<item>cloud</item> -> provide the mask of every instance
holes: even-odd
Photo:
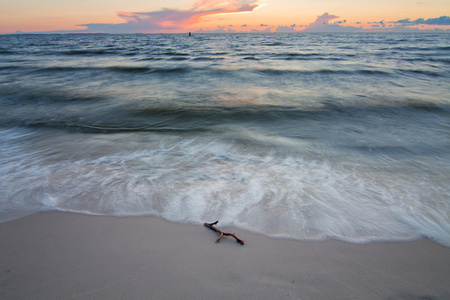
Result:
[[[363,26],[358,27],[348,26],[346,20],[340,21],[333,21],[340,16],[332,15],[325,13],[316,17],[316,20],[307,27],[304,31],[307,32],[402,32],[404,31],[419,30],[408,26],[421,25],[428,25],[437,26],[450,25],[450,16],[443,16],[436,18],[430,18],[428,19],[420,18],[416,20],[405,19],[392,22],[388,22],[384,20],[373,22],[367,22],[366,25],[370,26],[370,28],[363,28]],[[362,22],[356,22],[357,25],[362,25]]]
[[[369,22],[367,23],[372,25],[370,26],[373,28],[385,28],[386,26],[385,22],[384,21],[383,19],[382,21],[376,22]]]
[[[267,32],[265,33],[270,33],[275,31],[275,28],[272,26],[267,25],[263,24],[260,25],[266,28],[262,30],[254,29],[253,29],[249,32],[254,33],[262,33]]]
[[[298,32],[294,29],[295,25],[294,24],[294,27],[290,26],[278,26],[275,30],[276,32],[281,33],[289,33]]]
[[[319,16],[317,16],[316,20],[307,27],[304,31],[307,32],[351,32],[360,31],[361,29],[356,27],[350,26],[346,26],[340,25],[346,23],[346,20],[342,21],[338,21],[334,23],[329,22],[333,20],[339,18],[339,16],[331,15],[327,12]]]
[[[194,32],[197,33],[236,33],[237,31],[230,28],[230,24],[229,26],[217,26],[217,28],[208,30],[200,29]]]
[[[424,18],[420,18],[413,21],[408,18],[401,20],[391,22],[391,23],[398,24],[402,26],[424,25],[450,25],[450,17],[448,16],[440,16],[442,17],[434,18],[430,18],[425,20]]]
[[[333,15],[331,15],[327,12],[325,12],[325,13],[319,16],[317,16],[317,18],[314,22],[309,25],[311,27],[318,26],[329,25],[329,21],[339,18],[339,16]]]
[[[151,12],[120,12],[117,15],[126,22],[118,24],[97,23],[81,24],[77,26],[86,26],[85,32],[95,32],[116,33],[137,32],[168,31],[174,31],[182,29],[188,26],[199,22],[202,17],[220,14],[236,13],[243,12],[250,12],[259,7],[258,0],[231,0],[227,1],[217,0],[198,0],[191,9],[184,10],[168,9],[167,8]]]

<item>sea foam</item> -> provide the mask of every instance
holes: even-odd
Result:
[[[274,149],[249,152],[243,145],[197,137],[177,138],[170,136],[144,137],[136,151],[117,153],[87,159],[83,156],[60,160],[56,152],[54,157],[48,156],[50,150],[39,149],[24,155],[17,147],[14,156],[1,163],[2,174],[7,174],[2,182],[2,189],[6,196],[0,206],[3,220],[7,220],[23,211],[56,210],[100,215],[131,216],[155,216],[178,222],[198,223],[219,219],[223,225],[231,225],[276,237],[312,240],[334,238],[357,243],[386,240],[408,240],[427,236],[449,245],[446,235],[448,231],[447,218],[448,205],[445,198],[438,198],[446,191],[428,187],[426,175],[412,177],[366,171],[355,167],[349,168],[324,161],[310,160],[291,154],[279,154]],[[84,144],[97,143],[104,137],[104,143],[127,143],[127,134],[117,135],[111,141],[108,135],[96,136],[94,140],[87,139],[81,134],[75,134],[72,138]]]

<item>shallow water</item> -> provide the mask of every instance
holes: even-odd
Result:
[[[450,246],[450,84],[450,34],[200,34],[189,37],[182,35],[0,35],[0,220],[7,221],[39,210],[54,210],[122,216],[147,215],[162,217],[172,221],[193,223],[220,220],[222,225],[231,225],[278,237],[312,240],[334,238],[356,243],[415,239],[425,236]]]

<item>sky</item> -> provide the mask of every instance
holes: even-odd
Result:
[[[0,0],[0,34],[22,32],[85,32],[128,33],[169,33],[198,32],[256,32],[260,31],[271,32],[339,32],[374,31],[450,30],[450,0],[273,0],[156,0],[152,1],[136,0],[132,1],[102,0]]]

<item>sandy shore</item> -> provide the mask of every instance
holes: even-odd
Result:
[[[47,212],[0,224],[0,299],[450,299],[450,249],[428,240],[400,243],[376,243],[357,245],[336,241],[310,242],[274,239],[236,229],[222,228],[234,232],[246,242],[245,246],[238,245],[232,238],[225,238],[218,244],[214,243],[217,234],[201,225],[181,225],[150,217],[128,218],[103,217],[54,212]]]

